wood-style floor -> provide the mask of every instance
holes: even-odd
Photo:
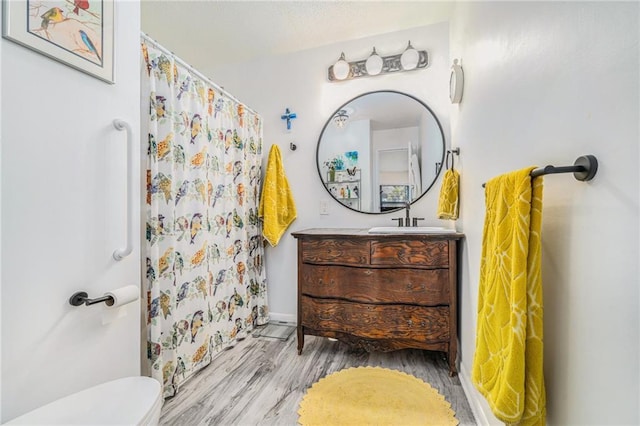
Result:
[[[197,374],[181,387],[177,395],[165,401],[161,417],[161,425],[297,425],[298,416],[297,411],[301,400],[309,387],[322,377],[345,368],[363,366],[377,366],[402,371],[413,375],[423,380],[439,391],[451,404],[460,425],[476,425],[458,377],[449,377],[447,363],[441,353],[417,350],[403,350],[385,353],[377,352],[368,353],[352,349],[346,344],[319,337],[305,336],[305,345],[302,355],[297,356],[295,332],[286,341],[268,337],[249,337],[236,343],[234,347],[219,354],[210,365]]]

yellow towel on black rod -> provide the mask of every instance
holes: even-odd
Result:
[[[448,169],[444,175],[438,203],[438,218],[454,220],[458,219],[459,215],[459,211],[458,207],[459,201],[459,174],[456,170]]]
[[[541,263],[542,177],[531,178],[530,174],[534,166],[499,176],[486,183],[486,213],[483,234],[479,289],[476,346],[472,369],[472,380],[477,389],[485,396],[495,416],[505,423],[524,425],[545,425],[546,401],[543,372],[543,323]]]
[[[445,163],[445,168],[448,164],[449,156],[451,156],[451,167],[447,169],[443,177],[441,189],[439,197],[437,214],[438,218],[443,219],[456,220],[459,216],[459,173],[454,169],[453,158],[454,153],[459,153],[459,149],[447,151],[447,157]]]
[[[274,247],[278,244],[282,236],[291,223],[296,219],[297,215],[296,208],[283,165],[280,150],[275,143],[270,149],[260,201],[258,215],[263,221],[263,235],[270,245]]]

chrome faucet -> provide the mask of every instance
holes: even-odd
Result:
[[[424,220],[424,218],[418,218],[414,217],[412,221],[410,214],[411,202],[409,201],[404,203],[405,213],[405,218],[399,217],[401,218],[393,218],[391,219],[398,222],[398,227],[412,227],[410,226],[416,227],[419,220]]]
[[[409,201],[408,200],[405,204],[406,213],[405,218],[405,227],[407,227],[411,226],[410,215],[410,210],[411,202]]]

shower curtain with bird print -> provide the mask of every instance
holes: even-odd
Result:
[[[211,361],[212,357],[239,337],[247,335],[252,328],[268,321],[266,281],[263,259],[264,254],[258,212],[262,149],[262,118],[193,73],[159,46],[143,37],[142,42],[142,106],[148,105],[148,129],[146,219],[147,346],[151,375],[163,383],[165,397],[173,396],[184,381]]]

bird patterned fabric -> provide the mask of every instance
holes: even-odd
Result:
[[[255,326],[268,322],[266,279],[261,227],[258,218],[258,203],[261,178],[262,138],[262,119],[189,71],[156,45],[143,38],[142,49],[143,100],[149,105],[146,213],[146,268],[148,355],[151,374],[164,384],[164,397],[173,396],[184,381],[211,361],[213,355],[245,335]]]
[[[459,205],[459,173],[453,169],[448,169],[444,175],[438,203],[438,217],[441,219],[445,219],[454,220],[458,219]]]
[[[493,178],[486,185],[486,213],[483,236],[478,303],[476,346],[472,369],[472,379],[476,387],[486,398],[495,416],[505,423],[523,425],[544,425],[546,412],[543,370],[543,307],[541,270],[542,176],[531,179],[531,167]]]

